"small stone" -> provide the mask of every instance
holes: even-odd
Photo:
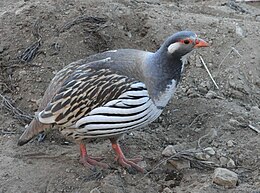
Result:
[[[213,181],[213,183],[215,183],[222,186],[229,188],[235,187],[238,181],[238,175],[234,172],[224,168],[216,168],[214,172]]]
[[[177,153],[176,152],[176,151],[172,145],[169,145],[163,150],[162,155],[163,155],[167,157],[169,157]]]
[[[216,152],[215,151],[212,147],[208,147],[204,149],[205,153],[207,153],[207,154],[212,156],[215,155]]]
[[[169,164],[170,162],[173,166],[174,167],[179,170],[187,168],[190,168],[190,161],[186,160],[169,160]]]
[[[196,57],[195,66],[200,68],[201,67],[203,66],[201,61],[199,57],[198,56]]]
[[[180,143],[182,144],[178,143],[175,145],[173,145],[174,150],[177,152],[181,151],[186,149],[187,144],[185,143]]]
[[[257,118],[260,118],[260,110],[258,106],[253,106],[252,108],[251,106],[250,113],[251,114],[253,114],[251,115]]]
[[[216,92],[215,92],[211,90],[209,90],[205,96],[205,97],[209,99],[213,99],[216,98],[217,95]]]
[[[238,23],[236,23],[236,34],[242,37],[245,37],[245,33],[243,29],[240,27]]]
[[[173,193],[173,191],[169,188],[167,187],[163,189],[162,193]]]
[[[260,16],[257,16],[256,19],[256,21],[260,21]]]
[[[236,166],[234,160],[233,160],[230,158],[227,163],[227,167],[228,167],[232,168]]]
[[[222,166],[225,166],[227,164],[228,160],[226,157],[220,157],[220,159],[219,159]]]
[[[90,193],[100,193],[100,190],[97,188],[95,188],[91,190]]]
[[[4,47],[1,43],[0,45],[0,52],[1,54],[4,50]]]
[[[232,126],[239,126],[242,124],[240,122],[232,118],[229,120],[229,124]]]
[[[207,160],[211,157],[209,155],[205,153],[199,152],[200,153],[196,153],[195,157],[200,160]]]
[[[146,168],[147,166],[147,165],[146,161],[140,161],[139,163],[138,161],[138,166],[140,166],[142,168]]]
[[[233,140],[229,140],[228,142],[227,140],[227,146],[229,147],[233,147],[234,145],[234,141]]]

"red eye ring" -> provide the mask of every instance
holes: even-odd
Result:
[[[183,39],[179,41],[184,44],[188,44],[192,43],[192,40],[188,39]]]

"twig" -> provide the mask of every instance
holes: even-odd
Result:
[[[69,152],[64,152],[58,155],[48,155],[44,153],[40,152],[36,152],[38,153],[33,153],[25,154],[22,156],[29,157],[32,159],[53,159],[58,158],[62,156],[67,154]]]
[[[195,122],[195,120],[196,122],[199,117],[200,119],[200,117],[205,115],[209,113],[203,113],[201,114],[200,114],[194,118],[194,119],[188,127],[191,127]]]
[[[219,74],[220,70],[220,68],[223,63],[226,59],[233,51],[237,53],[241,58],[242,56],[239,52],[235,47],[231,47],[231,49],[222,60],[219,65],[218,68],[217,76]],[[241,41],[238,41],[235,45],[239,43]]]
[[[1,130],[1,133],[4,134],[15,134],[17,133],[13,131],[9,131]]]
[[[258,134],[260,133],[260,130],[252,125],[250,124],[247,126]]]
[[[23,62],[29,62],[33,60],[37,54],[40,47],[42,43],[41,42],[41,38],[28,47],[26,49],[19,57],[19,59]]]
[[[219,89],[218,85],[217,84],[211,74],[204,61],[202,57],[200,56],[199,56],[201,61],[205,68],[210,77],[217,89]]]
[[[236,11],[249,14],[250,12],[249,11],[245,9],[233,0],[229,0],[226,4],[227,6]]]
[[[36,40],[33,44],[26,48],[24,52],[18,57],[22,62],[29,62],[33,60],[38,53],[39,55],[39,48],[41,47],[42,43],[42,37],[39,31],[40,31],[40,19],[37,19],[34,24],[32,32],[35,38],[37,38],[37,42]]]
[[[207,168],[214,168],[219,166],[213,162],[207,161],[203,161],[196,158],[196,153],[202,152],[202,150],[201,149],[197,150],[191,149],[192,150],[187,150],[180,152],[177,153],[168,158],[164,159],[161,161],[148,172],[140,179],[136,182],[138,182],[142,180],[155,170],[157,168],[161,165],[168,161],[169,160],[182,160],[180,159],[189,160],[192,164],[193,162],[193,166],[201,169],[206,167]]]
[[[107,21],[106,20],[105,18],[93,17],[91,17],[87,15],[83,15],[78,17],[73,20],[66,23],[59,29],[58,34],[62,33],[69,29],[73,26],[77,24],[79,24],[85,22],[100,24],[100,23],[103,24]]]
[[[237,53],[241,58],[242,56],[239,52],[235,47],[231,47],[231,49]]]
[[[23,123],[29,123],[33,118],[33,116],[24,112],[18,108],[14,107],[12,104],[7,98],[0,94],[0,96],[2,99],[2,105],[10,112],[14,115],[14,117]]]
[[[208,133],[202,136],[198,139],[197,144],[198,148],[201,149],[201,140],[209,136],[212,132],[213,131],[209,131]]]

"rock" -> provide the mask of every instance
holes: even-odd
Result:
[[[163,155],[167,157],[169,157],[177,153],[176,152],[176,151],[172,145],[169,145],[163,150],[162,155]]]
[[[229,188],[235,187],[238,181],[238,175],[234,172],[224,168],[216,168],[214,172],[213,181],[213,183],[215,183],[222,186]]]
[[[147,166],[146,160],[145,162],[144,160],[139,162],[138,161],[138,166],[140,166],[142,168],[146,168]]]
[[[4,47],[1,43],[0,45],[0,52],[1,54],[4,50]]]
[[[209,90],[205,96],[205,97],[209,99],[213,99],[216,98],[217,95],[216,92],[215,92],[211,90]]]
[[[200,56],[196,56],[195,66],[200,68],[201,67],[203,66],[201,61],[199,57]]]
[[[163,189],[162,193],[173,193],[173,191],[169,188],[167,187]]]
[[[186,160],[169,160],[169,164],[170,162],[173,166],[174,167],[179,170],[186,168],[190,168],[190,161]]]
[[[228,142],[227,140],[227,146],[229,147],[233,147],[234,145],[234,141],[233,140],[229,140]]]
[[[220,157],[220,159],[219,159],[222,166],[224,166],[228,163],[228,159],[225,157]]]
[[[243,29],[240,27],[238,23],[236,23],[236,34],[242,37],[245,37],[245,33]]]
[[[212,147],[208,147],[204,149],[205,153],[206,153],[211,156],[215,155],[216,152],[215,151]]]
[[[203,161],[208,160],[209,160],[210,156],[209,155],[205,153],[199,152],[200,153],[196,153],[195,157],[200,160],[205,160]]]
[[[185,143],[180,143],[182,144],[179,143],[175,145],[173,145],[173,147],[177,153],[178,152],[186,149],[187,144]]]
[[[91,190],[90,193],[100,193],[100,190],[97,188],[95,188]]]
[[[258,106],[253,106],[252,108],[251,106],[250,113],[251,114],[253,114],[251,115],[257,118],[257,119],[260,118],[260,110]]]
[[[227,167],[228,167],[232,168],[236,166],[234,160],[233,160],[230,158],[227,163]]]
[[[242,124],[240,122],[232,118],[229,120],[229,124],[232,126],[239,126]]]

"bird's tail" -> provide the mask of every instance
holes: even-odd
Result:
[[[29,125],[21,136],[18,141],[18,145],[21,146],[27,143],[28,142],[35,136],[42,131],[43,131],[47,128],[51,127],[50,126],[49,124],[44,124],[40,122],[36,119],[33,119]]]

